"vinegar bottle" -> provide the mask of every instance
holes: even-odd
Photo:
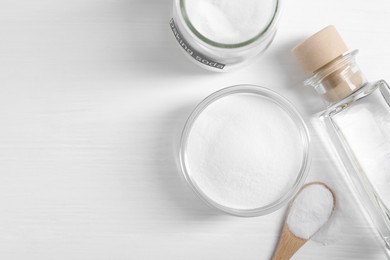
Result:
[[[306,80],[305,84],[313,87],[325,102],[327,107],[320,115],[320,119],[346,169],[347,176],[368,214],[389,248],[390,246],[390,111],[390,89],[388,84],[383,80],[368,82],[354,60],[358,51],[349,51],[341,37],[333,26],[328,26],[297,46],[292,51],[304,71],[311,74],[310,78]]]

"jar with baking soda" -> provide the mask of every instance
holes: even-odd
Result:
[[[281,11],[281,4],[282,0],[242,0],[238,1],[226,0],[173,0],[173,8],[172,17],[169,23],[172,32],[179,47],[188,58],[196,64],[208,70],[220,72],[229,71],[240,67],[266,50],[270,45],[276,34],[278,22]]]

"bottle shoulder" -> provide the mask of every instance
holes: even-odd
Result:
[[[365,100],[370,99],[370,97],[374,95],[379,97],[380,99],[384,99],[390,106],[390,88],[388,83],[384,80],[380,80],[372,82],[368,82],[356,91],[350,95],[334,104],[331,104],[325,109],[319,113],[319,117],[323,119],[330,118],[334,116],[343,111],[347,110],[356,104],[361,103],[361,100]]]

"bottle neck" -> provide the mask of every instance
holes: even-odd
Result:
[[[355,61],[355,57],[358,51],[356,50],[342,55],[326,65],[315,71],[313,76],[305,81],[305,85],[313,86],[317,92],[328,105],[333,104],[347,97],[364,85],[367,81]]]

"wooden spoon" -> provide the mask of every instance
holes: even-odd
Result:
[[[298,237],[291,232],[288,226],[287,221],[287,216],[285,221],[279,241],[272,260],[286,260],[291,258],[308,240]],[[304,185],[289,205],[288,214],[294,201],[302,191],[304,189],[310,185],[322,185],[330,191],[333,197],[333,207],[332,211],[334,210],[335,204],[335,197],[334,193],[326,184],[319,182],[307,183],[309,184]],[[319,231],[323,227],[321,226],[313,235]]]
[[[273,257],[272,260],[286,260],[291,258],[308,240],[303,239],[296,236],[288,229],[288,226],[286,222],[283,227],[283,228],[279,242]]]

